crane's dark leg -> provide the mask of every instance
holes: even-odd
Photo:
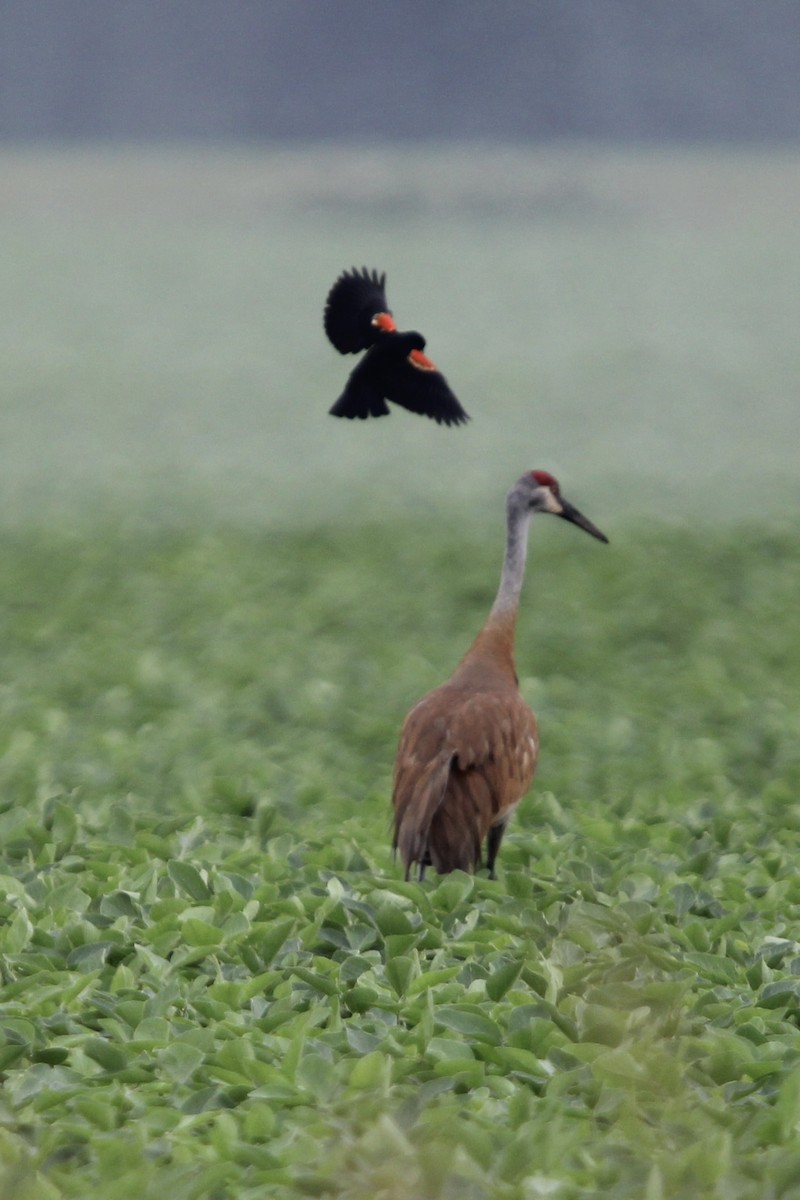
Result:
[[[508,821],[501,821],[490,827],[487,837],[487,866],[490,879],[496,879],[495,866],[496,859]]]
[[[421,883],[424,880],[426,868],[429,863],[429,859],[419,860],[416,862],[417,868],[417,881]],[[406,882],[410,880],[412,866],[414,865],[413,859],[406,868],[404,877]]]

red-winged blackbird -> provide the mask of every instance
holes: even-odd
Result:
[[[344,391],[330,411],[332,415],[354,419],[389,415],[387,400],[446,425],[464,424],[469,418],[438,369],[423,353],[426,343],[420,332],[398,332],[385,295],[385,274],[356,268],[342,273],[330,289],[324,312],[324,329],[331,343],[342,354],[367,352],[349,376]]]

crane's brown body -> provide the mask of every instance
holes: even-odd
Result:
[[[546,472],[534,471],[523,476],[507,495],[507,539],[500,587],[486,623],[447,683],[426,695],[409,712],[402,729],[394,773],[394,849],[400,853],[407,879],[415,863],[421,880],[429,864],[442,874],[456,869],[472,872],[481,864],[482,848],[486,842],[486,865],[493,878],[496,858],[508,820],[532,782],[539,749],[536,719],[519,692],[514,659],[515,626],[526,561],[528,528],[533,513],[545,512],[561,516],[605,543],[606,537],[561,495],[557,481]]]
[[[410,711],[403,726],[394,777],[395,843],[408,874],[413,863],[420,863],[421,874],[429,863],[441,874],[457,869],[473,872],[480,863],[483,843],[487,841],[487,866],[493,875],[496,855],[509,817],[532,783],[538,752],[537,719],[519,694],[513,656],[513,616],[488,622],[448,682],[427,695]]]

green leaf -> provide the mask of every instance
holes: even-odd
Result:
[[[724,956],[697,952],[692,952],[686,955],[686,961],[699,970],[703,975],[716,982],[725,983],[735,982],[737,972],[735,964]]]
[[[313,1053],[306,1053],[301,1059],[296,1072],[296,1081],[302,1087],[311,1091],[318,1100],[325,1100],[331,1096],[336,1086],[336,1076],[334,1067],[328,1060],[319,1054]]]
[[[12,896],[21,901],[26,903],[30,901],[24,886],[20,880],[10,875],[0,873],[0,895],[7,897]]]
[[[103,897],[100,903],[100,910],[103,915],[114,917],[122,916],[137,919],[141,918],[141,908],[134,898],[129,892],[117,891]]]
[[[670,894],[673,900],[678,918],[682,917],[693,908],[697,901],[697,892],[692,886],[685,882],[676,885],[670,889]]]
[[[357,985],[348,990],[344,998],[345,1005],[354,1013],[364,1013],[375,1005],[379,999],[379,994],[375,989],[364,986]]]
[[[646,1078],[647,1072],[640,1062],[627,1050],[622,1048],[616,1048],[611,1050],[605,1050],[597,1055],[593,1061],[593,1069],[596,1076],[604,1082],[615,1087],[629,1087],[641,1082]]]
[[[342,960],[339,972],[341,980],[348,983],[356,981],[359,977],[372,968],[374,964],[372,960],[364,956],[354,955],[350,955]]]
[[[227,942],[245,936],[250,932],[251,924],[246,915],[242,912],[234,912],[223,921],[222,925],[223,941]]]
[[[77,837],[78,822],[73,808],[61,802],[54,802],[52,806],[52,822],[51,829],[53,836],[57,842],[71,846]]]
[[[329,976],[321,973],[312,971],[302,967],[295,967],[293,973],[299,978],[324,995],[331,996],[337,992],[337,982]]]
[[[33,1020],[23,1017],[3,1016],[0,1027],[3,1037],[10,1042],[33,1047],[37,1038],[37,1024]]]
[[[389,934],[384,939],[385,950],[387,959],[405,955],[417,945],[419,938],[419,934],[415,932],[410,934]]]
[[[604,1044],[610,1046],[618,1046],[626,1036],[628,1025],[628,1012],[602,1005],[583,1003],[578,1010],[578,1022],[579,1034],[582,1041]]]
[[[173,1042],[164,1048],[159,1057],[163,1068],[167,1075],[177,1082],[182,1084],[187,1082],[204,1061],[206,1056],[203,1050],[193,1045],[182,1042]]]
[[[453,1006],[440,1006],[435,1010],[434,1017],[436,1023],[476,1041],[486,1042],[490,1045],[498,1045],[502,1039],[502,1033],[497,1023],[486,1016],[472,1009],[467,1010]]]
[[[414,932],[412,924],[406,912],[398,906],[390,903],[382,903],[375,914],[375,923],[380,932],[385,936],[390,935],[408,935]]]
[[[0,1071],[4,1071],[16,1062],[21,1058],[29,1054],[28,1048],[25,1044],[15,1043],[7,1043],[4,1045],[0,1046]]]
[[[168,872],[170,877],[179,889],[184,892],[197,902],[204,903],[212,899],[212,892],[198,870],[191,863],[180,860],[171,860],[168,865]]]
[[[65,1047],[55,1046],[47,1046],[34,1051],[31,1057],[33,1062],[42,1062],[51,1065],[59,1065],[68,1061],[70,1056],[68,1051]]]
[[[166,1042],[170,1039],[172,1031],[171,1023],[165,1018],[160,1016],[148,1016],[143,1019],[136,1026],[134,1033],[135,1040],[156,1045]]]
[[[485,1077],[485,1066],[481,1061],[465,1058],[437,1062],[433,1069],[435,1077],[449,1077],[460,1086],[461,1090],[468,1091],[480,1088],[484,1085]]]
[[[33,931],[33,927],[27,913],[24,909],[20,909],[16,914],[4,932],[0,933],[0,937],[6,953],[11,954],[19,954],[29,944]]]
[[[345,931],[345,934],[349,948],[357,953],[367,949],[375,945],[377,941],[377,937],[375,929],[371,926],[363,923],[355,923],[348,926]]]
[[[108,1101],[93,1093],[84,1093],[75,1096],[72,1102],[74,1109],[92,1125],[106,1133],[110,1133],[116,1127],[117,1113],[115,1109]]]
[[[275,921],[265,932],[259,932],[258,939],[251,943],[256,946],[263,965],[270,965],[295,927],[296,922],[293,917]]]
[[[396,993],[400,996],[405,994],[411,982],[419,970],[418,960],[408,956],[399,956],[389,960],[386,965],[386,977]]]
[[[123,804],[114,804],[110,811],[110,820],[108,828],[109,841],[113,844],[119,844],[128,846],[132,844],[134,838],[135,826],[133,818],[127,806]]]
[[[795,980],[779,980],[764,987],[759,998],[759,1005],[765,1008],[771,1008],[790,1007],[796,1009],[800,1004],[800,983]]]
[[[475,1057],[469,1046],[460,1040],[449,1039],[440,1037],[432,1037],[428,1043],[426,1053],[437,1061],[456,1061],[471,1060]]]
[[[486,980],[486,993],[492,1001],[499,1001],[507,993],[516,981],[521,973],[523,964],[521,960],[516,962],[510,962],[497,968]]]
[[[109,1072],[117,1072],[125,1068],[129,1064],[128,1056],[123,1049],[104,1039],[90,1037],[84,1042],[82,1047],[85,1054]]]
[[[390,1058],[378,1050],[374,1050],[355,1060],[350,1073],[349,1082],[351,1086],[360,1090],[380,1091],[386,1094],[390,1084],[392,1067]]]
[[[435,908],[450,913],[467,899],[473,892],[475,882],[473,877],[458,871],[450,874],[438,885],[431,895],[430,899]]]
[[[537,1080],[547,1080],[550,1076],[550,1072],[535,1054],[527,1050],[515,1047],[505,1046],[497,1046],[491,1050],[488,1056],[492,1062],[496,1064],[504,1070]]]
[[[210,948],[221,944],[223,940],[223,930],[205,921],[194,918],[190,918],[182,923],[181,928],[182,936],[187,945],[194,947]]]
[[[105,941],[97,941],[76,947],[66,958],[67,965],[71,968],[86,972],[99,969],[106,963],[109,953],[117,949],[116,944]]]
[[[434,989],[456,977],[462,969],[459,965],[449,967],[437,969],[422,973],[410,982],[407,989],[407,995],[411,997],[429,989]]]

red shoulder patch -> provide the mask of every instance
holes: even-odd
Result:
[[[435,365],[421,350],[413,350],[409,352],[408,358],[412,365],[422,370],[433,371],[437,370]]]
[[[371,324],[375,326],[383,332],[397,332],[397,326],[391,314],[385,312],[381,312],[376,314],[372,317]]]

